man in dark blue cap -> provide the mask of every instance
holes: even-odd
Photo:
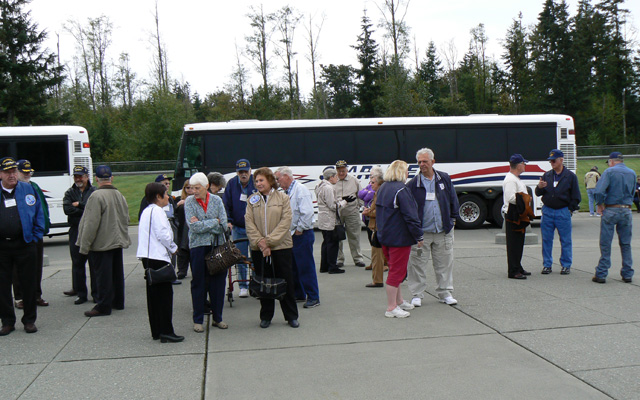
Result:
[[[232,228],[232,237],[234,241],[247,238],[245,224],[246,201],[251,194],[256,191],[251,173],[251,165],[247,159],[241,159],[236,162],[236,168],[237,176],[230,179],[225,189],[223,197],[223,201],[227,214],[229,228]],[[247,275],[247,266],[244,264],[238,264],[238,275],[240,292],[239,297],[249,297]],[[241,251],[243,255],[248,256],[248,242],[240,242],[236,245]]]
[[[91,296],[96,299],[97,293],[93,259],[88,259],[87,255],[80,254],[79,248],[76,244],[78,236],[78,229],[87,201],[96,189],[91,184],[89,177],[89,171],[85,166],[76,165],[72,171],[74,183],[65,193],[63,200],[63,211],[67,215],[69,226],[69,249],[72,262],[72,290],[62,292],[68,296],[77,296],[73,304],[79,305],[85,303],[88,298],[88,292],[86,284],[86,264],[88,260],[89,262]]]
[[[592,279],[595,283],[605,283],[611,263],[611,245],[615,228],[618,235],[622,258],[621,276],[624,282],[631,283],[634,272],[632,265],[632,251],[631,247],[632,231],[632,217],[631,206],[635,190],[636,178],[636,173],[625,165],[623,161],[623,155],[619,152],[612,152],[607,161],[609,167],[603,173],[596,186],[595,197],[598,213],[602,214],[600,232],[600,246],[601,256]]]
[[[541,225],[543,265],[542,274],[551,274],[553,259],[552,254],[555,229],[557,230],[561,245],[561,251],[560,262],[562,275],[569,275],[572,262],[572,224],[571,219],[573,212],[578,210],[581,197],[577,176],[563,165],[564,155],[562,151],[558,149],[551,150],[547,159],[550,163],[552,168],[541,177],[535,190],[535,194],[542,197],[543,204]]]

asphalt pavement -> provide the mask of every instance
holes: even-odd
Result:
[[[553,274],[541,275],[541,244],[525,246],[523,266],[533,274],[525,281],[507,279],[505,246],[494,244],[499,229],[486,226],[480,229],[455,232],[454,297],[460,302],[454,307],[436,301],[433,276],[429,275],[429,289],[422,306],[411,311],[409,319],[385,319],[386,297],[384,288],[364,288],[371,280],[371,272],[354,266],[348,254],[345,275],[318,274],[321,306],[305,310],[299,302],[300,329],[288,327],[278,306],[271,327],[259,328],[259,302],[252,298],[239,298],[236,284],[232,306],[226,302],[223,315],[230,328],[224,331],[209,325],[204,334],[192,331],[190,277],[174,288],[174,326],[177,334],[187,337],[181,344],[153,342],[149,329],[142,266],[135,256],[138,227],[129,228],[134,245],[125,252],[126,308],[107,317],[86,318],[83,314],[92,304],[76,305],[61,292],[71,288],[71,270],[66,237],[45,239],[45,251],[51,264],[44,268],[43,296],[52,305],[38,308],[37,333],[27,335],[19,321],[14,332],[0,339],[0,399],[415,399],[640,399],[640,274],[631,285],[620,280],[620,250],[614,238],[612,266],[606,285],[590,282],[599,256],[599,219],[584,213],[573,216],[573,266],[571,275],[560,275],[558,238],[555,242]],[[634,213],[634,238],[640,237],[640,215]],[[363,230],[361,240],[363,254],[370,256],[370,248]],[[316,232],[315,257],[319,266],[321,235]],[[404,284],[401,289],[409,301],[411,296]],[[634,257],[639,253],[635,238]],[[541,233],[534,224],[533,233]]]

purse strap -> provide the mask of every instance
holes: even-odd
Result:
[[[342,224],[342,223],[341,219],[339,215],[338,208],[339,208],[337,204],[336,205],[336,212],[335,210],[336,216],[337,224]]]
[[[153,208],[151,208],[150,216],[149,217],[150,221],[149,221],[148,240],[148,254],[147,259],[150,259],[150,244],[151,228],[152,218]]]

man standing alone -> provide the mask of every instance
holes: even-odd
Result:
[[[110,167],[103,165],[96,167],[96,176],[98,184],[98,188],[88,199],[85,210],[79,225],[78,239],[77,243],[80,254],[88,255],[94,259],[96,276],[97,292],[97,303],[92,310],[85,312],[85,316],[92,317],[110,315],[113,309],[124,309],[125,297],[125,285],[123,265],[123,248],[128,248],[131,242],[128,232],[128,225],[129,219],[128,208],[125,198],[112,184],[112,173]]]
[[[593,217],[595,212],[595,190],[597,183],[600,178],[600,174],[598,171],[598,167],[594,166],[590,171],[585,174],[584,180],[589,202],[589,208],[590,216]],[[598,213],[597,216],[601,216]]]
[[[621,276],[624,282],[631,283],[634,272],[632,265],[632,251],[631,247],[632,231],[632,216],[631,207],[636,181],[636,173],[623,163],[623,155],[619,152],[611,153],[607,162],[610,168],[606,169],[596,187],[595,198],[598,212],[602,215],[600,230],[600,247],[601,255],[592,282],[605,283],[611,263],[611,245],[615,228],[618,235],[622,258]]]
[[[557,149],[552,149],[547,160],[551,163],[552,169],[548,171],[541,177],[535,190],[535,194],[542,197],[543,204],[541,225],[543,265],[542,274],[551,274],[553,261],[552,254],[554,235],[555,230],[557,229],[561,245],[561,254],[560,261],[562,275],[569,275],[572,262],[572,224],[571,219],[573,211],[578,210],[581,197],[577,176],[563,165],[564,156],[563,152]]]
[[[360,190],[360,185],[358,179],[353,176],[349,175],[347,169],[348,165],[346,161],[342,160],[336,162],[336,168],[338,175],[338,181],[334,186],[335,195],[338,200],[345,200],[348,204],[344,207],[340,207],[340,217],[346,228],[347,239],[353,260],[357,267],[365,267],[363,256],[360,249],[360,244],[361,222],[359,212],[360,203],[356,196]],[[338,268],[344,266],[345,256],[343,250],[343,241],[340,241],[337,263]]]

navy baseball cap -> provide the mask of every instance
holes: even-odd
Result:
[[[613,152],[609,154],[609,159],[618,160],[623,160],[623,156],[621,152]],[[608,163],[608,160],[607,161]]]
[[[112,177],[112,172],[110,167],[106,165],[101,165],[96,168],[95,173],[96,177],[99,178],[103,179]]]
[[[348,163],[344,160],[338,160],[335,165],[336,168],[339,168],[348,167]]]
[[[160,174],[155,178],[155,182],[162,182],[164,180],[172,180],[173,178],[168,176],[165,174]]]
[[[19,171],[26,173],[30,173],[34,171],[29,160],[23,159],[17,161],[17,166]]]
[[[87,168],[83,166],[75,166],[73,169],[73,175],[88,175],[89,172]]]
[[[239,159],[236,163],[236,171],[249,171],[251,168],[250,162],[246,159]]]
[[[528,163],[529,161],[525,159],[524,158],[521,154],[516,154],[518,153],[511,155],[509,162],[512,163]]]
[[[9,169],[17,168],[17,164],[13,158],[9,157],[5,157],[0,160],[0,168],[4,171],[11,170]]]
[[[558,149],[553,149],[549,154],[549,158],[548,156],[547,160],[554,160],[558,158],[564,158],[564,153],[560,150]]]

